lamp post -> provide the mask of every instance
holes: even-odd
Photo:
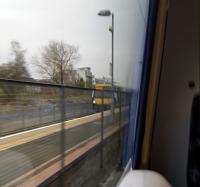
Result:
[[[112,93],[113,91],[112,96],[112,102],[111,106],[112,116],[112,121],[114,121],[114,13],[110,13],[112,12],[109,10],[101,10],[101,12],[100,10],[98,14],[99,16],[110,17],[111,15],[112,21],[112,25],[109,29],[110,33],[111,31],[112,37],[112,49],[111,54],[112,52],[111,56],[112,60],[111,58],[112,61],[111,66],[111,75]]]
[[[112,57],[111,61],[112,59],[111,68],[111,75],[112,83],[111,81],[113,92],[114,90],[114,13],[110,13],[112,12],[109,10],[102,10],[100,11],[99,11],[98,15],[101,16],[107,17],[111,16],[112,20],[112,25],[109,29],[110,33],[111,31],[112,37],[112,50],[111,54],[112,52],[111,59]]]

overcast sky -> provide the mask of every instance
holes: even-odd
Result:
[[[31,57],[38,54],[41,47],[47,44],[49,40],[61,40],[67,43],[79,46],[79,51],[81,55],[81,61],[75,66],[80,67],[90,66],[95,77],[109,76],[109,63],[111,60],[111,34],[108,30],[111,21],[111,17],[101,17],[97,16],[98,11],[102,9],[109,9],[115,13],[115,62],[114,73],[115,81],[120,82],[121,85],[126,86],[137,87],[142,61],[148,10],[148,0],[0,0],[0,22],[1,26],[0,35],[0,63],[4,63],[8,60],[9,56],[10,40],[18,40],[22,46],[27,50],[27,59],[29,70],[34,78],[38,78],[37,70],[31,64]]]

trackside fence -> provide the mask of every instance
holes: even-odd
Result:
[[[89,150],[92,142],[100,145],[101,153],[99,159],[101,169],[104,167],[104,155],[102,146],[105,138],[110,136],[113,133],[122,129],[124,124],[128,123],[129,117],[129,105],[131,98],[131,91],[125,91],[121,89],[109,90],[99,90],[88,88],[84,88],[44,83],[0,79],[0,170],[0,186],[8,185],[15,186],[22,184],[28,185],[31,178],[35,181],[40,180],[37,185],[46,180],[45,176],[52,176],[63,169],[71,163],[70,159],[74,160],[79,157],[75,154],[77,149]],[[122,146],[122,140],[118,143]]]

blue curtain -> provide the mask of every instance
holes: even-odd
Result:
[[[129,122],[126,126],[124,130],[124,140],[123,145],[124,145],[122,161],[122,166],[124,169],[126,165],[129,160],[132,159],[132,166],[133,168],[137,168],[140,160],[140,156],[142,144],[143,135],[144,131],[145,119],[146,103],[147,97],[148,83],[150,72],[151,63],[153,48],[155,28],[158,4],[158,0],[150,0],[149,3],[149,7],[148,20],[146,34],[146,38],[142,70],[142,77],[139,91],[131,93],[130,105]]]

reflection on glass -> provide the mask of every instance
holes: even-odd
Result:
[[[40,184],[48,179],[63,167],[68,166],[84,155],[84,159],[77,164],[75,168],[71,167],[62,175],[67,175],[62,183],[67,186],[93,186],[100,185],[113,172],[117,172],[118,163],[120,163],[123,139],[120,132],[129,120],[129,107],[130,101],[129,92],[139,92],[148,10],[148,0],[123,1],[117,0],[106,1],[88,0],[83,1],[75,0],[42,0],[7,0],[0,2],[1,39],[0,50],[0,163],[0,186],[7,184],[15,186],[23,184],[27,186],[31,183]],[[98,12],[105,6],[109,11],[100,13],[108,18],[98,17]],[[111,12],[115,12],[115,28],[112,21],[114,17]],[[4,79],[15,79],[23,82],[8,81]],[[135,99],[135,114],[138,99]],[[64,178],[57,177],[55,183]]]

